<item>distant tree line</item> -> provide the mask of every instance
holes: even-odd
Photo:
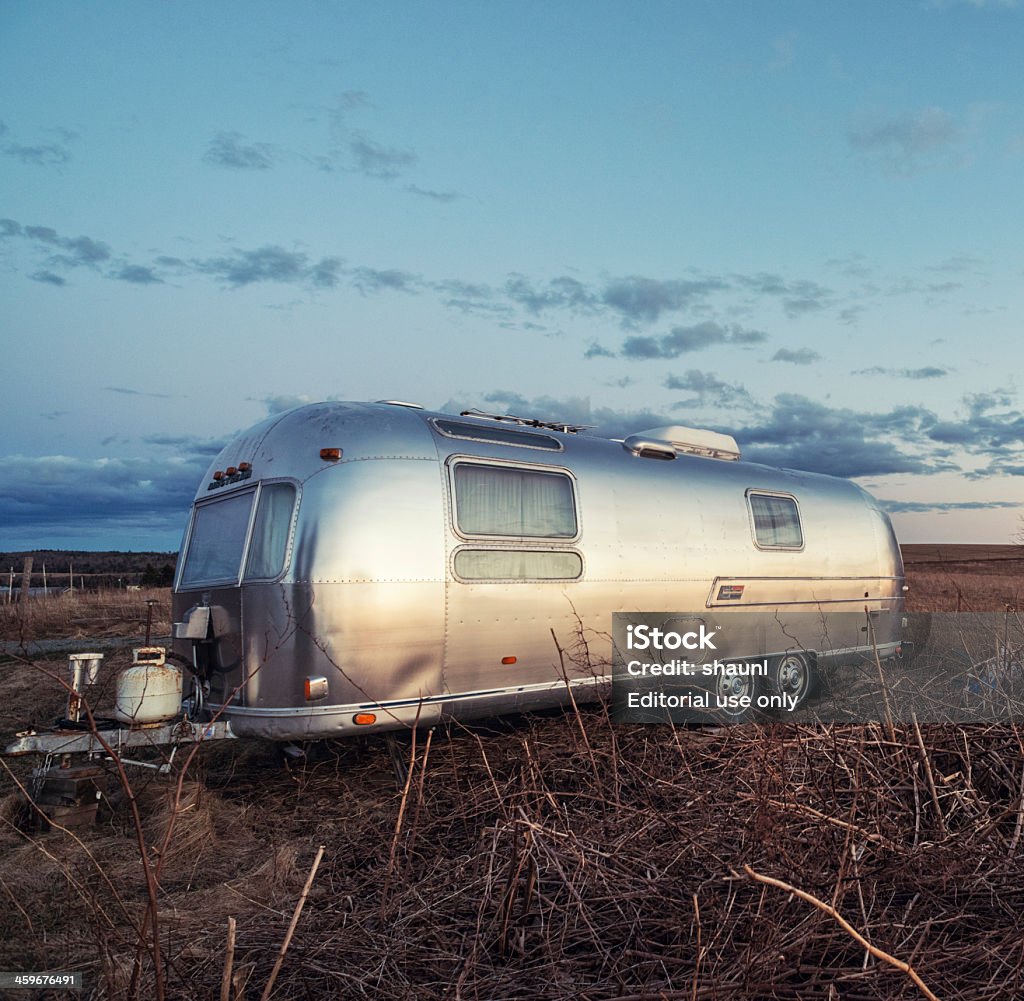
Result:
[[[69,573],[73,572],[75,588],[118,587],[134,586],[153,587],[169,587],[173,581],[177,558],[174,552],[146,552],[38,550],[0,553],[0,583],[6,586],[12,569],[14,574],[14,587],[19,587],[26,557],[32,557],[31,586],[42,586],[44,566],[48,585],[56,590],[69,586]]]

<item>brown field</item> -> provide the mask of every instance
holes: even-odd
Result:
[[[1003,611],[1008,605],[1018,609],[1024,607],[1024,547],[1009,545],[902,545],[902,549],[909,588],[906,610],[914,612]]]
[[[320,846],[325,850],[275,982],[274,999],[495,999],[888,1001],[929,996],[889,959],[906,963],[936,997],[977,1001],[1024,997],[1024,717],[982,726],[745,726],[710,732],[613,725],[601,706],[417,736],[409,782],[397,792],[382,740],[336,742],[287,767],[273,746],[248,740],[205,747],[170,778],[128,768],[126,786],[112,773],[96,827],[39,832],[16,787],[30,782],[31,763],[19,758],[0,767],[0,970],[80,970],[90,988],[89,999],[220,998],[230,917],[237,927],[229,998],[258,999],[267,985]],[[967,603],[1000,611],[1022,587],[1024,565],[1013,547],[905,547],[911,602],[947,612]],[[121,592],[114,602],[30,610],[0,609],[0,639],[21,641],[144,631],[147,594]],[[47,723],[62,712],[64,657],[0,662],[0,741],[33,721]],[[97,707],[109,700],[109,680],[129,659],[124,650],[107,652]],[[155,973],[149,912],[156,909],[161,975]],[[160,630],[169,629],[168,592],[155,592]]]

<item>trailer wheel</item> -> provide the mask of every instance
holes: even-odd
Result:
[[[801,652],[792,652],[784,655],[773,664],[769,672],[769,680],[773,694],[782,695],[794,700],[793,709],[801,708],[814,693],[817,682],[816,673],[811,655]]]
[[[714,716],[721,723],[741,723],[764,720],[764,716],[758,705],[759,698],[764,692],[763,678],[752,675],[735,675],[717,674],[711,690],[715,710]]]

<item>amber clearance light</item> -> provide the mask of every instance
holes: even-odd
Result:
[[[358,725],[369,725],[376,722],[376,715],[373,713],[358,713],[353,718],[353,722]]]
[[[342,448],[332,447],[330,448],[322,448],[319,453],[322,460],[326,461],[335,462],[340,460],[342,455]]]

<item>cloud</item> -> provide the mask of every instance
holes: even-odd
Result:
[[[142,440],[149,445],[170,448],[188,458],[208,460],[219,454],[227,443],[224,439],[201,438],[193,435],[156,434],[147,436]]]
[[[497,315],[507,315],[512,313],[513,307],[504,302],[496,301],[499,294],[488,284],[469,282],[457,279],[446,279],[442,281],[433,283],[430,287],[441,294],[443,305],[467,314],[475,313]]]
[[[335,257],[328,257],[322,259],[311,268],[310,277],[313,285],[320,288],[332,288],[338,284],[344,265],[343,259]]]
[[[768,338],[765,333],[736,326],[726,327],[710,320],[693,326],[672,328],[669,334],[660,336],[635,336],[627,338],[619,353],[624,357],[635,360],[676,358],[681,354],[705,349],[715,344],[750,344],[762,342]]]
[[[868,368],[850,371],[852,375],[876,376],[881,375],[914,380],[922,380],[940,378],[949,375],[949,370],[933,366],[927,366],[916,369],[895,369],[878,366],[873,366]]]
[[[71,160],[71,154],[67,144],[77,137],[74,132],[61,128],[43,130],[57,135],[61,142],[44,142],[32,144],[11,141],[0,143],[0,153],[20,161],[24,164],[32,166],[62,166]],[[10,129],[0,121],[0,137],[6,136]]]
[[[669,375],[664,382],[664,386],[671,390],[684,390],[698,394],[693,398],[681,401],[674,408],[709,404],[715,406],[726,406],[740,403],[747,404],[754,402],[743,385],[727,383],[710,373],[692,369],[681,375]]]
[[[375,107],[366,91],[358,90],[348,90],[339,95],[337,106],[338,111],[345,111]]]
[[[395,269],[383,270],[361,267],[355,269],[352,273],[352,285],[364,294],[381,291],[399,291],[413,293],[419,291],[420,282],[416,275]]]
[[[527,278],[520,274],[513,274],[505,284],[505,293],[509,298],[535,315],[547,309],[563,308],[580,311],[587,311],[593,308],[596,303],[593,293],[576,279],[566,276],[557,277],[549,280],[545,286],[535,288]]]
[[[1012,409],[995,412],[996,408],[1008,408],[1012,400],[1007,394],[995,394],[972,394],[963,399],[968,413],[964,420],[936,422],[929,430],[929,436],[933,441],[965,448],[974,452],[995,457],[998,462],[1014,462],[1024,458],[1024,412]]]
[[[946,512],[956,510],[979,510],[1000,509],[1021,507],[1020,502],[1006,501],[939,502],[935,501],[918,502],[914,501],[899,501],[879,499],[881,507],[889,513]]]
[[[50,284],[59,287],[64,286],[68,283],[63,277],[51,271],[44,270],[36,272],[29,276],[34,281],[46,284]]]
[[[858,153],[879,157],[888,173],[909,176],[931,167],[947,165],[955,159],[950,154],[963,137],[963,131],[951,114],[938,107],[929,107],[896,117],[863,121],[848,132],[849,145]]]
[[[929,0],[928,6],[937,9],[945,9],[961,5],[969,6],[979,9],[1010,10],[1019,7],[1019,0]]]
[[[611,351],[595,341],[590,344],[583,357],[587,359],[598,357],[615,357],[615,352]]]
[[[3,153],[19,160],[25,164],[39,166],[60,166],[70,161],[70,151],[63,147],[56,144],[43,144],[32,146],[10,143],[0,146]]]
[[[169,399],[172,398],[169,394],[138,390],[126,387],[106,386],[103,390],[123,395],[140,396],[155,398]]]
[[[210,141],[203,157],[205,162],[218,166],[244,170],[266,170],[273,166],[274,160],[273,146],[263,143],[245,143],[243,135],[232,131],[221,131]]]
[[[715,294],[739,288],[747,290],[759,297],[778,298],[786,314],[793,318],[834,305],[835,292],[813,281],[784,279],[775,274],[732,275],[728,279],[707,275],[694,278],[659,279],[636,275],[610,279],[598,287],[592,287],[574,278],[562,276],[541,283],[514,272],[506,283],[506,293],[510,300],[535,314],[546,310],[561,309],[616,316],[624,328],[631,329],[655,323],[667,314],[684,311],[706,310],[710,300]]]
[[[34,226],[26,226],[21,229],[21,235],[36,243],[66,251],[67,253],[55,255],[51,260],[72,267],[82,265],[96,265],[111,258],[111,251],[108,245],[86,236],[70,237],[61,237],[52,227]]]
[[[0,458],[0,518],[9,536],[23,539],[44,536],[51,538],[103,532],[127,539],[126,548],[130,547],[132,531],[182,532],[190,503],[208,460],[172,458],[155,464],[152,457],[83,459],[60,455],[37,457],[14,455]]]
[[[265,282],[300,284],[310,284],[320,287],[327,287],[336,283],[341,263],[337,258],[324,258],[312,264],[306,254],[287,250],[279,246],[268,245],[255,250],[236,251],[230,256],[192,261],[191,266],[195,272],[217,278],[234,288]]]
[[[462,197],[457,192],[443,191],[438,191],[422,188],[416,185],[411,184],[404,187],[407,192],[442,203],[449,203]]]
[[[155,284],[163,284],[163,280],[157,276],[151,267],[135,265],[124,265],[111,274],[113,278],[134,284],[144,285]]]
[[[351,128],[349,122],[352,115],[375,107],[366,91],[350,90],[342,93],[328,112],[332,146],[326,154],[308,158],[322,171],[348,170],[381,180],[393,180],[418,163],[419,158],[413,149],[383,144],[365,130]],[[440,201],[451,201],[456,195],[422,188],[410,184],[406,189],[410,193]]]
[[[401,171],[416,164],[418,158],[413,150],[384,146],[363,133],[359,133],[347,145],[353,161],[355,169],[366,176],[388,180],[398,177]]]
[[[727,287],[720,279],[706,278],[695,280],[661,280],[635,276],[630,276],[612,280],[605,287],[600,298],[604,305],[619,314],[624,324],[655,323],[663,313],[684,309],[706,299],[709,294]]]
[[[820,360],[822,356],[818,353],[808,348],[792,349],[782,348],[777,350],[770,360],[774,362],[782,362],[801,365],[808,365]]]
[[[784,312],[792,318],[824,309],[833,302],[834,294],[831,290],[815,282],[807,280],[788,280],[776,274],[764,272],[754,275],[734,275],[734,280],[742,287],[754,292],[760,296],[777,298],[781,301]]]
[[[880,413],[854,411],[846,408],[832,408],[798,394],[779,394],[759,422],[734,430],[734,435],[741,445],[745,459],[766,464],[848,477],[880,475],[890,473],[926,473],[957,469],[955,465],[936,453],[927,436],[927,430],[936,420],[935,415],[922,407],[904,406]]]
[[[282,394],[278,395],[269,395],[258,399],[265,407],[268,416],[282,413],[295,407],[318,401],[307,395],[295,395]]]
[[[926,266],[926,270],[952,274],[984,275],[987,271],[985,263],[982,259],[967,255],[960,255],[947,258],[935,265]]]

